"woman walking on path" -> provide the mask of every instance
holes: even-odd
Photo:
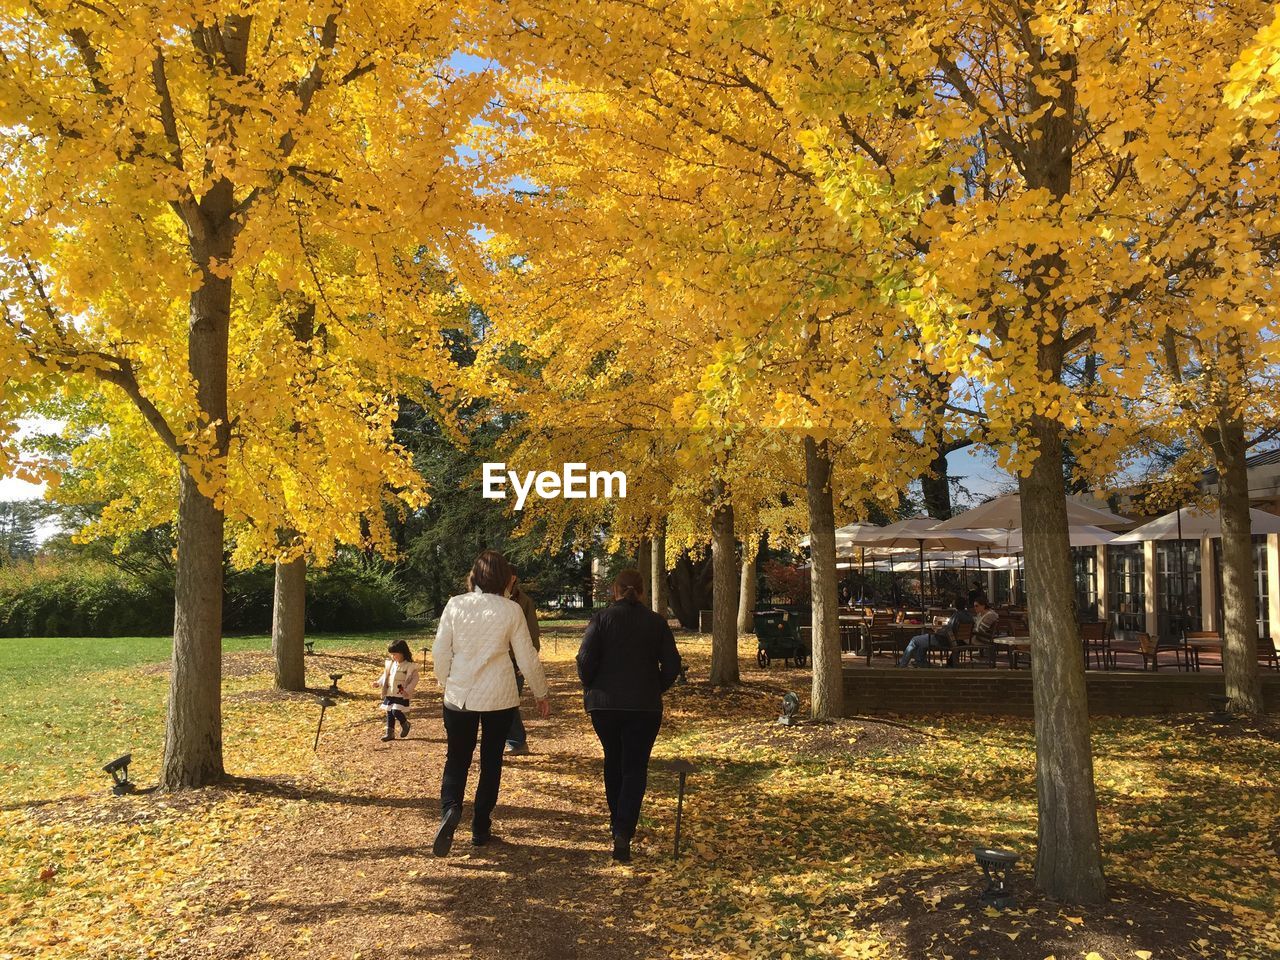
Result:
[[[666,619],[645,606],[643,579],[638,571],[630,569],[621,572],[613,585],[614,603],[595,615],[588,625],[577,658],[578,672],[585,689],[585,706],[604,751],[604,780],[613,837],[613,860],[630,862],[630,849],[646,787],[649,758],[662,721],[662,694],[673,685],[681,670],[681,659]]]
[[[540,717],[549,716],[548,686],[538,654],[533,645],[521,605],[503,596],[514,575],[510,565],[499,551],[486,550],[477,558],[467,579],[468,593],[450,598],[441,616],[432,652],[436,676],[444,691],[444,722],[448,748],[441,784],[442,817],[432,849],[436,857],[448,854],[461,815],[467,777],[478,738],[480,743],[480,772],[475,795],[472,829],[472,845],[483,846],[491,840],[491,818],[499,793],[505,741],[520,700],[511,659],[512,654],[534,695]]]

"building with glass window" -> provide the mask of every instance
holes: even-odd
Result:
[[[1208,538],[1156,541],[1128,545],[1073,548],[1078,611],[1085,619],[1093,613],[1109,622],[1117,635],[1144,631],[1163,638],[1174,638],[1186,630],[1222,630],[1223,618],[1220,601],[1222,590],[1220,539]],[[1272,623],[1280,624],[1280,534],[1253,536],[1259,636],[1270,636]],[[1252,507],[1280,514],[1280,448],[1255,455],[1248,460],[1250,499]],[[1217,493],[1217,471],[1205,471],[1199,487],[1207,496]],[[1119,508],[1124,513],[1126,497],[1121,493]]]

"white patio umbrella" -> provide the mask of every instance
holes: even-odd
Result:
[[[991,546],[994,541],[990,536],[970,530],[959,529],[942,531],[938,529],[937,523],[933,518],[919,517],[899,521],[884,527],[879,538],[869,542],[866,546],[885,547],[916,547],[918,554],[918,565],[921,584],[922,600],[925,580],[924,552],[926,547],[931,550],[956,550],[979,549],[983,546]]]
[[[1159,540],[1199,539],[1203,537],[1217,538],[1222,536],[1220,514],[1216,511],[1205,511],[1197,507],[1186,507],[1173,511],[1117,537],[1110,542],[1117,545]],[[1280,533],[1280,516],[1252,508],[1249,512],[1252,534]]]
[[[963,550],[992,545],[995,540],[990,535],[969,529],[942,530],[933,518],[919,517],[899,521],[881,528],[880,535],[865,542],[868,547],[910,547],[943,550]]]
[[[997,497],[936,525],[936,529],[953,531],[995,528],[1006,530],[1022,529],[1020,494],[1009,494]],[[1117,529],[1130,526],[1132,522],[1112,512],[1089,506],[1067,497],[1066,503],[1068,524],[1073,526],[1088,525],[1111,529]]]
[[[852,523],[835,530],[835,543],[838,550],[867,543],[877,537],[884,528],[878,525],[867,523]],[[806,536],[800,540],[800,546],[808,548],[810,541],[810,537]]]
[[[886,528],[879,525],[868,523],[851,523],[836,529],[837,542],[844,542],[856,544],[862,544],[874,539]]]
[[[851,557],[855,548],[859,547],[880,535],[884,528],[876,524],[864,523],[852,523],[835,529],[835,543],[837,558],[844,557]],[[862,547],[861,566],[861,571],[865,576],[865,547]],[[801,546],[807,548],[811,539],[807,536],[800,541]]]
[[[993,558],[987,561],[990,569],[1004,571],[1014,571],[1020,568],[1020,563],[1019,558],[1015,555],[1006,556]]]
[[[1119,538],[1117,534],[1089,524],[1069,526],[1069,540],[1072,547],[1098,546],[1114,542]],[[992,548],[993,552],[1011,555],[1022,553],[1024,546],[1024,535],[1021,529],[1004,531],[993,529],[978,532],[987,533],[996,541]]]
[[[875,539],[884,528],[875,524],[848,524],[836,527],[836,553],[856,547]],[[800,542],[801,547],[808,547],[810,539],[806,536]],[[846,552],[845,556],[850,556]]]

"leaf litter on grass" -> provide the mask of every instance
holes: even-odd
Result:
[[[1194,725],[1155,720],[1096,720],[1094,730],[1100,820],[1116,901],[1101,908],[1067,911],[1036,901],[1028,878],[1035,842],[1034,752],[1029,723],[958,717],[776,726],[782,691],[805,688],[808,672],[746,669],[742,687],[717,692],[704,684],[707,644],[682,636],[693,683],[672,689],[656,758],[694,761],[684,813],[684,857],[673,862],[674,776],[655,766],[634,865],[610,867],[599,813],[598,748],[577,708],[572,671],[573,635],[568,630],[547,656],[557,687],[561,726],[533,724],[536,754],[512,763],[499,813],[515,833],[509,844],[438,863],[421,857],[429,832],[433,772],[412,766],[402,784],[379,781],[394,755],[437,764],[444,747],[430,706],[416,707],[414,739],[377,754],[373,695],[351,693],[329,714],[318,760],[309,751],[315,715],[295,699],[269,695],[269,661],[245,659],[227,680],[227,767],[263,779],[259,790],[202,791],[200,801],[85,796],[75,783],[76,799],[0,812],[8,856],[0,870],[0,957],[126,956],[281,956],[305,946],[314,956],[391,956],[385,941],[406,901],[415,904],[414,948],[485,959],[561,954],[601,960],[628,957],[875,957],[890,960],[959,957],[1126,956],[1263,958],[1280,951],[1276,920],[1280,874],[1275,854],[1277,739],[1245,731],[1218,738]],[[993,917],[975,904],[980,877],[969,850],[978,841],[1020,851],[1023,909]],[[1152,944],[1151,932],[1124,915],[1164,896],[1175,912],[1166,924],[1182,942]],[[511,929],[479,922],[471,890],[524,912]],[[360,692],[359,663],[377,661],[365,645],[329,650],[347,664],[344,689]],[[388,800],[414,834],[403,846],[388,846],[381,835]],[[153,695],[112,674],[118,696]],[[333,913],[338,902],[361,906],[359,914]]]

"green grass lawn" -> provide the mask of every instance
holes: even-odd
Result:
[[[124,637],[116,638],[0,638],[0,794],[7,803],[50,799],[107,783],[101,765],[128,751],[134,754],[133,778],[142,785],[154,779],[162,746],[168,678],[166,666],[171,650],[170,637]],[[316,650],[364,648],[377,658],[390,637],[413,635],[402,631],[363,635],[316,635]],[[270,638],[259,635],[224,638],[223,649],[226,655],[270,652]],[[229,675],[224,678],[224,695],[245,686],[245,678]],[[324,678],[309,676],[312,686]]]

